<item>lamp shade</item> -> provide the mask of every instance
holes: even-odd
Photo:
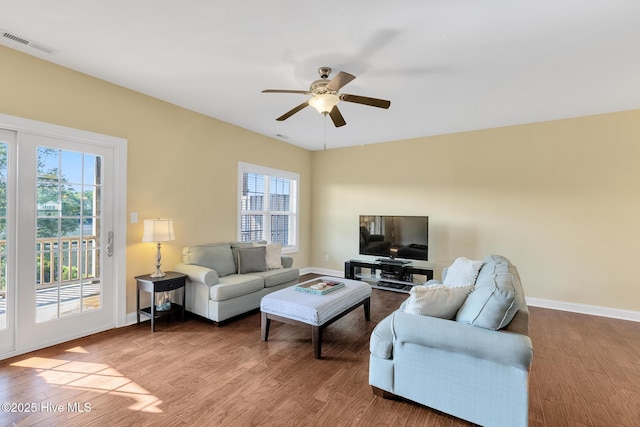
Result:
[[[175,238],[172,219],[146,219],[144,222],[144,229],[142,241],[145,242],[162,242],[175,240]]]
[[[308,104],[315,108],[318,112],[322,114],[326,114],[330,112],[339,101],[339,96],[332,94],[320,94],[312,97],[308,102]]]

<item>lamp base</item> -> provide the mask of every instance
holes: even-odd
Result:
[[[160,270],[157,270],[149,275],[151,276],[149,277],[154,278],[160,278],[166,276],[166,275],[167,274]]]
[[[158,241],[157,246],[155,264],[156,268],[154,272],[150,274],[151,279],[152,278],[157,278],[164,277],[166,274],[160,269],[161,265],[161,243],[159,242]]]

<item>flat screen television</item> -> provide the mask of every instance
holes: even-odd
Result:
[[[428,260],[429,223],[428,216],[399,216],[377,215],[359,215],[359,236],[360,240],[359,249],[359,255],[369,255],[384,258],[416,260]]]

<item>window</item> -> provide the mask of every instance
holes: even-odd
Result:
[[[266,240],[271,243],[282,243],[284,253],[297,251],[298,237],[298,219],[297,215],[298,205],[298,189],[299,175],[295,173],[239,162],[239,198],[240,202],[238,232],[240,241]]]

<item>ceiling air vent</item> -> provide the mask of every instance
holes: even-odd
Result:
[[[0,33],[2,37],[2,40],[9,40],[20,44],[40,51],[49,54],[56,54],[58,51],[52,48],[46,46],[40,43],[35,42],[23,37],[17,35],[11,32],[0,29]]]

